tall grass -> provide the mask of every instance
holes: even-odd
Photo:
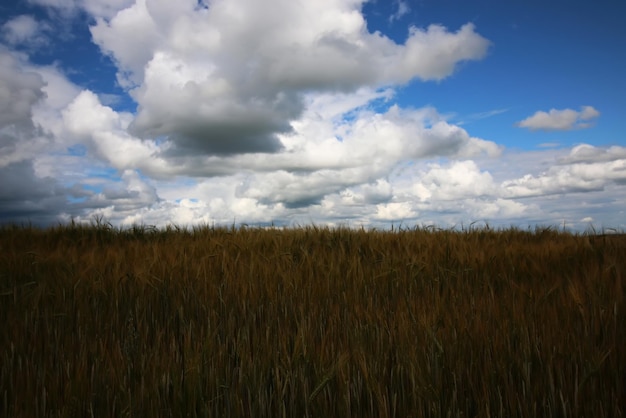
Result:
[[[8,225],[0,229],[0,415],[16,417],[120,416],[311,417],[515,417],[554,416],[619,417],[626,412],[626,323],[623,276],[626,266],[626,235],[573,235],[542,227],[534,231],[475,229],[461,232],[421,229],[388,232],[311,227],[295,229],[157,228],[136,227],[123,231],[101,223],[90,227],[72,225],[43,230]]]

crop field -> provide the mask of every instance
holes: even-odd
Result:
[[[196,227],[192,229],[135,227],[120,230],[101,223],[90,226],[70,225],[47,229],[24,226],[0,226],[0,417],[536,417],[617,417],[626,415],[626,308],[625,304],[626,234],[572,234],[549,228],[457,231],[422,228],[387,231],[316,227],[281,229]]]

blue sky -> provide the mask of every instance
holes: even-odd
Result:
[[[596,145],[623,144],[626,127],[626,120],[623,116],[626,108],[626,81],[623,76],[626,72],[626,28],[621,20],[626,12],[626,3],[615,1],[590,2],[576,1],[518,1],[508,2],[486,1],[426,1],[417,3],[402,20],[421,25],[438,22],[454,29],[468,20],[475,23],[479,32],[493,43],[489,53],[483,61],[466,65],[454,75],[441,83],[414,83],[403,92],[402,103],[409,105],[419,103],[431,104],[441,111],[455,113],[460,121],[470,116],[499,109],[508,111],[496,118],[476,120],[471,126],[472,133],[483,138],[498,138],[498,142],[508,147],[533,148],[542,143],[555,142],[566,145],[584,142]],[[555,132],[530,134],[514,128],[512,121],[521,120],[538,109],[569,108],[591,103],[603,113],[593,131]],[[382,31],[387,23],[380,22]]]
[[[446,227],[478,221],[499,225],[567,225],[579,231],[592,226],[624,229],[626,188],[626,27],[622,24],[626,3],[615,1],[586,2],[570,1],[393,1],[327,0],[315,2],[266,1],[261,9],[254,0],[216,0],[211,2],[148,0],[33,0],[4,2],[0,9],[0,93],[0,179],[0,222],[32,222],[44,225],[71,220],[85,221],[102,216],[116,224],[156,224],[233,223],[293,225],[310,223],[376,226],[434,224]]]

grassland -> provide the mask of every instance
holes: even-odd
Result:
[[[475,417],[530,417],[537,416],[618,417],[626,414],[626,312],[623,276],[626,269],[626,235],[574,235],[543,227],[533,231],[476,229],[463,232],[417,229],[389,232],[309,227],[296,229],[209,228],[159,230],[142,227],[120,230],[101,224],[89,227],[73,225],[44,230],[13,226],[0,227],[0,415],[8,417],[157,417]]]

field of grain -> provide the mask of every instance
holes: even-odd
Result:
[[[543,227],[532,231],[475,229],[458,231],[419,228],[390,231],[321,228],[273,229],[199,227],[194,229],[134,227],[123,231],[102,223],[91,226],[68,225],[44,230],[28,227],[0,227],[0,415],[8,417],[443,417],[525,417],[542,416],[617,417],[626,415],[626,313],[623,277],[626,267],[626,235],[570,234]]]

